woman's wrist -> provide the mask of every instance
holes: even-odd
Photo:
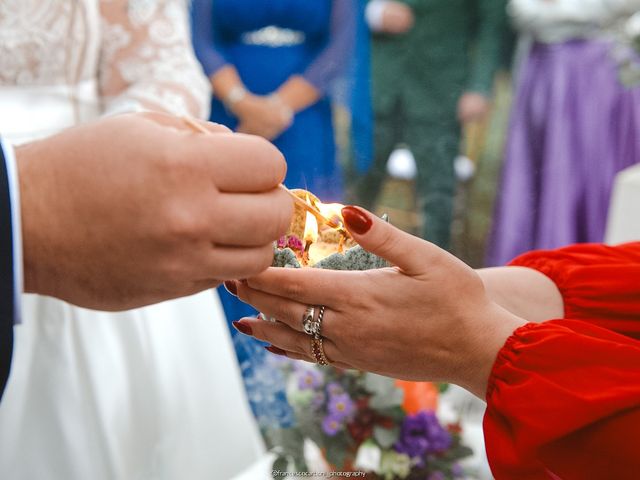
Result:
[[[303,77],[299,75],[294,75],[287,80],[275,93],[281,102],[288,107],[295,113],[305,109],[318,101],[322,95],[316,88]]]
[[[465,347],[461,348],[457,364],[458,368],[452,381],[484,400],[486,396],[487,387],[497,356],[508,340],[516,330],[526,324],[526,320],[513,314],[497,304],[492,302],[487,308],[477,313],[475,319],[470,320],[479,327],[473,330],[467,342],[461,342]]]
[[[237,105],[248,96],[249,92],[247,90],[242,84],[233,85],[222,99],[223,103],[229,111],[234,112]]]
[[[284,100],[279,93],[275,92],[268,96],[269,100],[280,113],[285,120],[286,118],[287,124],[291,122],[295,114],[294,109],[288,104]]]

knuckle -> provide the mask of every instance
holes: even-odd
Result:
[[[164,224],[170,239],[181,241],[186,240],[196,240],[202,238],[207,226],[207,222],[201,214],[182,204],[170,203],[166,207]]]
[[[282,284],[281,284],[283,292],[285,297],[294,299],[299,298],[302,291],[302,286],[298,282],[290,280],[282,280]]]

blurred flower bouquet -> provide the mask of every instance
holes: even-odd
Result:
[[[265,433],[277,457],[273,467],[274,471],[309,472],[303,450],[304,439],[310,439],[319,447],[330,467],[336,471],[366,471],[368,478],[389,480],[402,479],[441,480],[465,477],[465,473],[457,461],[473,453],[461,443],[460,428],[457,424],[442,426],[434,412],[438,388],[431,384],[402,382],[372,374],[317,366],[283,359],[279,363],[287,378],[287,397],[294,411],[295,425],[289,428],[271,429]]]
[[[617,59],[620,66],[620,78],[623,84],[633,87],[640,84],[640,11],[629,18],[625,25],[622,33],[623,39],[614,51],[614,55]]]

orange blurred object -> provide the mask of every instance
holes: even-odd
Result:
[[[435,411],[437,408],[439,391],[436,385],[430,382],[413,382],[396,380],[396,385],[404,391],[404,398],[402,407],[407,414],[412,415],[425,410]]]

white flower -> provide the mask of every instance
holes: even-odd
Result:
[[[354,464],[355,468],[370,472],[378,472],[381,460],[381,449],[371,441],[366,441],[359,447]]]
[[[637,12],[628,20],[625,27],[625,31],[628,36],[633,39],[640,37],[640,12]]]

